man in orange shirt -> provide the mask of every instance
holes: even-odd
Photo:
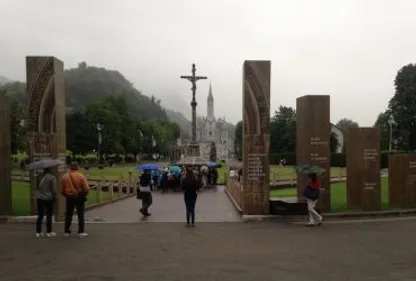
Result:
[[[86,178],[83,174],[79,172],[79,167],[77,162],[73,162],[70,167],[70,171],[61,177],[61,182],[63,190],[63,195],[66,199],[65,226],[65,236],[70,236],[71,232],[70,228],[72,223],[72,219],[75,207],[77,209],[78,223],[78,236],[83,238],[89,235],[85,231],[85,203],[87,200],[87,195],[89,191],[89,186]]]

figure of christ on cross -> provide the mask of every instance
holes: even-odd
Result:
[[[192,144],[196,146],[196,109],[197,103],[195,98],[196,90],[196,82],[199,80],[203,79],[207,79],[207,77],[203,76],[197,76],[195,75],[196,69],[195,64],[192,64],[192,76],[182,76],[179,78],[189,80],[192,84],[192,89],[191,87],[192,93],[192,99],[191,103],[192,111]]]

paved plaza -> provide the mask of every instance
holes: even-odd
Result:
[[[152,215],[144,220],[142,216],[139,212],[142,203],[134,197],[119,201],[87,212],[87,220],[92,221],[123,222],[139,222],[143,221],[152,222],[185,222],[185,206],[182,192],[173,192],[167,193],[153,192],[153,204],[150,209]],[[200,222],[221,222],[240,221],[240,217],[224,190],[224,187],[220,186],[217,188],[203,191],[199,193],[196,205],[196,220]]]
[[[301,225],[272,222],[245,223],[241,222],[217,223],[200,223],[194,228],[186,228],[183,223],[151,223],[87,224],[90,237],[83,239],[75,237],[35,238],[33,234],[34,226],[27,224],[0,224],[0,280],[14,281],[37,280],[65,281],[74,280],[102,281],[191,280],[203,281],[208,280],[289,280],[338,280],[416,280],[414,236],[416,232],[416,219],[369,222],[361,222],[337,224],[332,222],[319,228],[307,228]],[[62,228],[62,224],[57,226],[58,231]]]

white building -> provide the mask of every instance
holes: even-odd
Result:
[[[234,149],[234,141],[233,134],[230,134],[225,121],[225,118],[215,118],[214,111],[214,100],[212,92],[212,88],[210,84],[207,100],[207,115],[202,117],[198,117],[196,121],[197,138],[200,148],[200,152],[201,156],[208,159],[210,155],[211,145],[214,142],[216,146],[217,155],[217,159],[226,160],[231,157]]]

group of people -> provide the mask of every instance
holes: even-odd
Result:
[[[70,170],[61,177],[62,193],[66,202],[65,214],[64,235],[69,237],[71,234],[71,227],[74,211],[76,208],[78,219],[78,236],[83,238],[89,235],[85,232],[85,205],[89,191],[89,186],[86,178],[83,174],[79,172],[79,165],[75,162],[70,165]],[[40,237],[44,236],[49,237],[53,237],[57,235],[52,228],[52,216],[58,195],[58,182],[51,168],[46,168],[39,179],[38,183],[33,191],[34,197],[36,201],[37,210],[36,231],[36,237]],[[42,226],[45,215],[46,215],[46,233],[42,233]]]
[[[186,177],[186,172],[187,170],[184,166],[180,168],[176,165],[174,170],[172,167],[164,167],[160,170],[150,170],[151,178],[151,183],[150,187],[153,189],[160,189],[163,193],[167,192],[171,190],[175,190],[180,189],[182,184],[182,180]],[[217,186],[218,174],[216,168],[209,168],[205,166],[201,166],[200,168],[193,168],[192,171],[200,184],[201,188],[205,188],[209,186]]]
[[[180,174],[180,186],[183,191],[184,195],[184,201],[186,209],[186,218],[187,226],[195,226],[195,208],[197,197],[198,191],[201,186],[201,182],[198,178],[198,171],[182,167]],[[154,182],[154,179],[152,179],[152,170],[144,170],[140,176],[138,181],[137,194],[137,198],[142,201],[142,206],[140,210],[141,214],[146,217],[151,215],[149,212],[149,208],[152,204],[153,200],[151,190],[152,192],[152,182]]]

